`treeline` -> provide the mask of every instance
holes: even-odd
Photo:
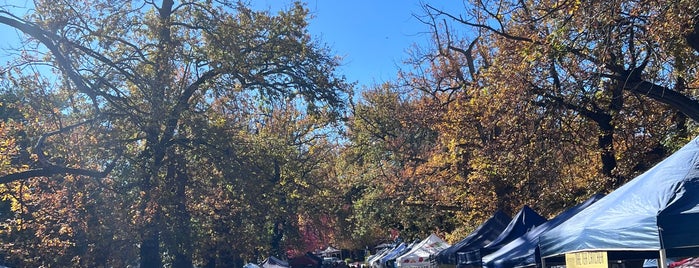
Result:
[[[415,48],[405,60],[409,67],[387,83],[357,90],[335,70],[340,60],[306,31],[308,11],[301,3],[277,14],[253,10],[241,3],[181,2],[165,0],[158,3],[122,1],[36,1],[31,13],[21,18],[4,9],[0,13],[0,23],[22,32],[26,38],[17,58],[4,67],[0,95],[0,193],[2,197],[0,233],[2,263],[9,266],[146,267],[234,267],[270,256],[289,257],[328,246],[361,249],[400,236],[407,241],[434,232],[453,241],[461,238],[499,208],[513,212],[528,204],[543,215],[552,215],[599,192],[609,192],[656,163],[698,134],[697,69],[699,46],[699,4],[692,1],[607,1],[603,3],[495,1],[465,3],[465,10],[437,10],[426,4],[418,17],[432,34],[431,46]]]
[[[642,1],[537,1],[466,1],[464,10],[438,10],[426,3],[418,16],[432,32],[431,45],[414,49],[406,62],[414,67],[400,73],[395,80],[362,92],[363,98],[353,106],[353,116],[348,122],[350,146],[342,154],[345,176],[356,180],[345,195],[351,195],[355,236],[365,235],[377,229],[394,228],[407,238],[423,237],[431,231],[442,235],[452,242],[462,238],[499,207],[513,213],[526,204],[549,217],[597,193],[609,192],[647,169],[696,136],[699,104],[697,100],[697,58],[699,51],[699,4],[689,1],[662,2]]]

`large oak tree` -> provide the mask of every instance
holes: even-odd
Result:
[[[137,236],[141,268],[162,266],[164,252],[169,252],[167,262],[180,267],[192,266],[193,251],[190,241],[195,235],[192,224],[208,224],[192,217],[204,211],[191,208],[194,197],[197,202],[219,202],[204,197],[207,189],[191,195],[208,176],[221,176],[214,170],[199,170],[216,159],[227,159],[241,171],[226,178],[245,178],[245,174],[254,175],[251,179],[270,178],[267,183],[278,183],[280,167],[255,169],[249,158],[270,156],[266,153],[249,153],[250,147],[234,145],[242,139],[217,140],[212,134],[231,135],[242,129],[254,136],[254,120],[249,117],[236,121],[235,128],[220,129],[228,125],[205,116],[220,103],[228,103],[227,109],[263,108],[277,107],[275,103],[287,103],[304,108],[302,114],[332,117],[339,114],[350,88],[334,71],[339,62],[322,44],[313,40],[306,30],[307,10],[298,3],[275,15],[252,10],[243,3],[223,1],[182,1],[164,0],[157,3],[152,1],[35,1],[33,10],[23,17],[15,16],[10,9],[0,9],[0,23],[22,32],[26,38],[18,59],[3,70],[10,91],[20,92],[31,116],[29,134],[34,146],[22,149],[32,153],[15,170],[3,165],[0,182],[20,184],[30,182],[36,187],[59,184],[65,178],[95,178],[98,192],[101,183],[114,182],[122,202],[133,202],[121,223],[131,225]],[[228,192],[236,188],[211,181],[210,187],[229,187]],[[236,111],[218,119],[235,121]],[[242,199],[235,197],[228,205],[233,206]],[[214,209],[222,204],[209,203],[209,207]],[[84,202],[92,202],[86,194]],[[247,115],[257,113],[251,109]],[[17,191],[27,187],[19,185]],[[244,99],[250,106],[242,105]]]

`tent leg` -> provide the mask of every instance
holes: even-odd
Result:
[[[546,262],[545,258],[541,257],[541,267],[539,268],[546,268]]]
[[[658,268],[667,268],[667,260],[666,253],[665,249],[660,249],[659,254],[658,264]]]

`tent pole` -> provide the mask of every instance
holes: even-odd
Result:
[[[659,251],[658,268],[667,268],[667,263],[666,252],[664,248],[660,249]]]
[[[546,261],[544,257],[541,257],[541,268],[546,268]]]

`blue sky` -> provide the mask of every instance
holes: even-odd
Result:
[[[430,39],[429,28],[418,20],[415,16],[424,14],[420,3],[428,3],[432,6],[458,14],[463,8],[463,0],[361,0],[304,0],[314,17],[310,21],[309,30],[313,36],[324,42],[338,55],[343,57],[343,64],[339,71],[347,77],[349,81],[358,81],[358,87],[369,86],[394,79],[399,67],[408,56],[406,52],[413,44],[426,45]],[[289,6],[292,0],[252,0],[254,6],[259,9],[277,10]]]
[[[420,22],[414,15],[423,15],[421,3],[428,3],[436,7],[458,14],[463,8],[463,0],[316,0],[304,0],[313,17],[310,21],[309,30],[312,35],[328,45],[336,55],[341,56],[343,60],[339,73],[345,75],[350,82],[358,82],[358,89],[394,79],[399,67],[408,56],[406,52],[414,44],[427,45],[430,37],[428,27]],[[250,0],[254,8],[274,11],[291,6],[293,0]],[[6,25],[0,25],[0,35],[4,40],[0,45],[0,49],[12,47],[17,47],[17,33]],[[26,0],[0,0],[5,5],[9,2],[23,6],[27,6]],[[0,52],[0,57],[7,57],[6,52]]]

